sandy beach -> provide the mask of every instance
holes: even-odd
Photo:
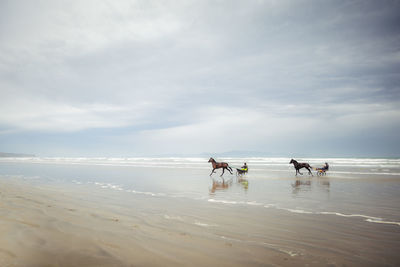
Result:
[[[184,214],[189,205],[180,201],[166,203],[162,200],[137,199],[130,210],[112,207],[99,207],[96,202],[85,201],[84,192],[61,192],[51,188],[35,188],[19,183],[1,182],[1,215],[0,262],[2,266],[166,266],[180,265],[201,266],[296,266],[344,266],[364,266],[397,265],[400,261],[400,229],[391,225],[377,225],[366,222],[356,227],[346,218],[313,216],[313,217],[274,210],[260,216],[255,209],[248,208],[241,210],[223,207],[211,209],[198,204],[190,207],[200,212],[205,212],[219,225],[225,225],[216,232],[213,226],[198,222],[191,225],[184,223]],[[142,217],[142,211],[146,206],[154,212]],[[160,213],[173,215],[161,217]],[[220,237],[215,239],[214,233]]]
[[[68,183],[43,182],[39,178],[25,179],[20,176],[0,176],[0,266],[7,266],[397,266],[400,262],[400,226],[395,223],[372,223],[362,216],[339,216],[332,214],[261,206],[258,202],[236,203],[218,199],[217,195],[230,188],[216,188],[215,193],[210,186],[208,199],[191,199],[184,197],[174,197],[146,192],[132,194],[132,190],[124,190],[117,186],[113,188],[100,183],[98,187],[90,183]],[[315,177],[301,179],[300,188],[316,182]],[[249,189],[238,191],[248,195],[252,185],[249,178]],[[43,170],[47,166],[38,166]]]

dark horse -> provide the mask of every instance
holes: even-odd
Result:
[[[210,175],[211,176],[215,171],[215,169],[223,168],[222,174],[219,176],[223,177],[222,176],[224,173],[225,169],[229,171],[232,175],[232,169],[233,168],[229,167],[228,163],[222,162],[217,162],[212,158],[210,158],[208,162],[211,162],[212,164],[213,169]]]
[[[293,164],[296,170],[296,177],[298,172],[301,175],[303,175],[300,171],[301,168],[305,168],[309,171],[309,175],[310,173],[313,177],[313,175],[310,169],[313,168],[307,163],[298,163],[296,160],[292,159],[291,158],[290,164],[294,163]]]

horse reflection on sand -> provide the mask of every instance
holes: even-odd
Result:
[[[212,179],[212,185],[210,189],[210,193],[213,194],[214,194],[218,191],[226,191],[234,184],[235,184],[239,187],[240,187],[246,191],[248,190],[249,185],[249,181],[246,179],[239,177],[236,179],[230,179],[226,181],[224,179],[222,182]]]
[[[225,181],[222,182],[216,181],[213,179],[212,183],[212,187],[210,189],[210,193],[214,194],[217,191],[223,191],[228,189],[232,184],[232,179],[229,180],[225,182]]]
[[[295,183],[291,184],[293,189],[293,194],[296,194],[301,191],[311,191],[311,188],[312,184],[311,180],[305,180],[307,181],[300,180],[296,180]]]
[[[316,181],[314,181],[310,179],[308,180],[302,180],[298,179],[293,183],[291,185],[293,190],[292,191],[293,194],[296,194],[300,192],[310,192],[314,190],[316,190],[329,193],[330,191],[330,182],[328,178],[318,178],[316,182],[317,183],[312,183]]]

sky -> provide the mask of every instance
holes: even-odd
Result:
[[[232,151],[247,151],[258,155],[292,157],[297,155],[312,156],[331,156],[400,157],[400,1],[300,1],[271,0],[259,1],[168,1],[14,1],[0,0],[0,152],[32,153],[39,156],[83,156],[127,157],[165,155],[211,155]]]

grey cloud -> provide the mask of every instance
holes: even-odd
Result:
[[[137,136],[150,148],[153,139],[157,137],[161,146],[178,136],[186,141],[186,147],[196,138],[199,150],[214,133],[227,141],[219,150],[229,150],[229,144],[244,138],[251,140],[253,147],[267,148],[271,143],[263,140],[262,135],[277,139],[285,148],[282,129],[286,130],[285,139],[294,136],[312,136],[317,139],[322,135],[335,139],[335,134],[319,131],[319,125],[329,120],[326,128],[334,130],[346,126],[350,140],[362,129],[370,129],[383,136],[391,127],[379,121],[386,120],[397,125],[396,115],[399,110],[399,66],[400,62],[398,1],[207,1],[164,1],[72,2],[68,5],[55,1],[34,3],[2,2],[0,30],[0,84],[3,97],[0,101],[0,126],[6,133],[14,127],[31,131],[59,128],[63,123],[78,133],[98,128],[115,129],[109,133],[111,140],[123,136]],[[235,121],[243,123],[249,121],[247,134],[235,131]],[[286,124],[292,124],[302,128],[302,122],[296,122],[301,117],[307,130],[293,133]],[[372,110],[378,112],[379,116],[368,122]],[[165,149],[184,148],[171,142]],[[34,107],[38,105],[49,108],[38,112]],[[375,129],[377,124],[384,128],[380,131]],[[187,131],[193,137],[185,139]],[[71,114],[64,109],[80,112]],[[225,114],[230,120],[220,119]],[[34,120],[28,114],[37,114]]]

